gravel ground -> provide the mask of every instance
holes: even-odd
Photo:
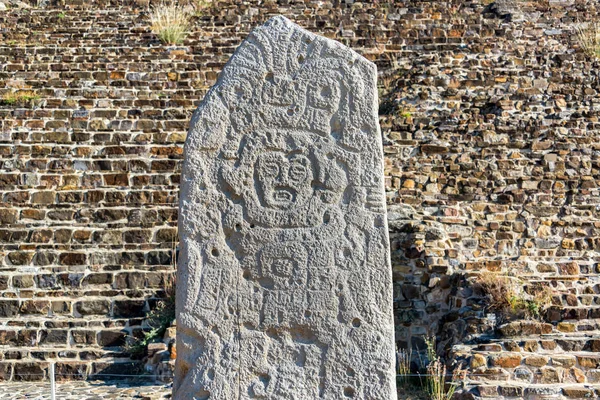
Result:
[[[164,385],[152,383],[135,381],[121,381],[117,382],[97,381],[87,381],[83,382],[59,382],[56,386],[56,400],[109,400],[113,399],[126,400],[132,399],[147,400],[159,400],[171,398],[171,385]],[[20,400],[24,399],[29,400],[50,400],[50,384],[47,382],[28,382],[26,383],[0,383],[0,400]]]
[[[74,381],[57,383],[56,392],[56,400],[110,400],[114,399],[123,400],[135,399],[142,400],[162,400],[171,398],[171,385],[162,385],[140,381],[120,381],[116,382],[104,381]],[[38,382],[14,383],[0,383],[0,400],[50,400],[50,384],[46,382]],[[400,388],[398,392],[398,400],[427,400],[427,396],[421,391],[415,390],[407,390]]]

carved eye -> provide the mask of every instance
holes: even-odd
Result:
[[[264,162],[262,166],[262,170],[264,175],[267,177],[269,177],[273,178],[278,176],[279,174],[279,167],[276,163],[272,162]]]
[[[307,171],[305,166],[301,164],[297,163],[293,163],[290,168],[289,175],[290,179],[294,181],[301,181],[305,179],[306,177]]]

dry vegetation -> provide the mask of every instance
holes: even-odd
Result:
[[[475,285],[487,299],[487,309],[498,314],[502,320],[517,318],[527,318],[538,319],[542,317],[547,309],[552,305],[552,300],[553,292],[549,287],[539,285],[529,286],[529,293],[525,291],[525,286],[523,282],[516,278],[494,273],[485,272],[478,275],[475,282]]]
[[[151,29],[159,38],[165,44],[174,45],[181,44],[188,35],[191,24],[192,9],[188,6],[180,5],[176,3],[161,3],[152,6],[150,15],[151,23]]]
[[[600,23],[596,21],[585,23],[579,23],[575,25],[575,37],[579,46],[584,53],[591,57],[600,58]]]
[[[192,17],[202,15],[204,11],[214,3],[210,0],[196,0],[187,2],[167,1],[162,1],[151,6],[150,11],[151,29],[164,44],[173,45],[177,45],[182,43],[188,35],[192,25]]]
[[[448,374],[448,368],[437,353],[435,341],[435,337],[425,337],[426,349],[424,360],[419,353],[419,363],[422,367],[414,376],[411,372],[411,367],[412,353],[403,349],[398,352],[398,382],[399,395],[404,396],[403,399],[444,400],[449,400],[453,397],[456,390],[465,377],[466,372],[460,364],[453,370],[452,374]]]

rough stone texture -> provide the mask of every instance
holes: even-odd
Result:
[[[237,50],[192,118],[185,148],[185,160],[182,174],[180,213],[181,256],[178,271],[178,355],[175,371],[174,398],[252,399],[257,398],[282,399],[395,399],[395,362],[391,272],[383,180],[383,154],[377,114],[376,66],[336,41],[314,35],[279,15],[253,31]]]

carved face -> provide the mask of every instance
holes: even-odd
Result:
[[[311,162],[306,156],[299,154],[287,154],[282,152],[272,151],[260,155],[255,165],[255,183],[260,201],[263,206],[280,210],[285,210],[302,205],[313,195],[312,182],[314,178],[313,168]]]

